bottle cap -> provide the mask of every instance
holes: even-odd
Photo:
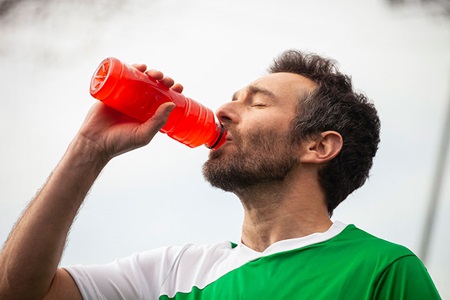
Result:
[[[107,98],[114,89],[122,74],[123,67],[121,63],[118,59],[110,57],[103,60],[98,67],[95,72],[91,80],[90,87],[90,92],[92,96],[101,101]]]

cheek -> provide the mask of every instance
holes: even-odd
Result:
[[[287,118],[282,120],[275,118],[266,118],[265,120],[256,124],[255,122],[254,127],[249,129],[249,133],[256,134],[256,132],[261,135],[270,135],[272,139],[280,138],[287,135],[291,131],[291,127],[289,122]]]
[[[292,116],[287,114],[286,112],[281,112],[267,109],[267,110],[256,111],[251,114],[246,114],[242,121],[233,128],[230,128],[230,131],[233,136],[233,139],[237,140],[245,149],[248,147],[253,147],[257,144],[263,143],[267,145],[279,143],[281,141],[285,141],[287,136],[292,137]]]

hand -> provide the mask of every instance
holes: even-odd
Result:
[[[75,140],[83,142],[83,149],[88,149],[89,153],[89,159],[103,159],[105,163],[114,157],[121,154],[148,144],[166,122],[170,113],[176,104],[170,102],[162,104],[148,121],[141,123],[107,106],[98,101],[91,109],[80,129]],[[137,64],[132,66],[177,92],[182,93],[184,87],[180,84],[176,84],[172,78],[164,76],[162,72],[155,70],[145,70],[148,68],[143,64]]]
[[[137,64],[133,65],[133,67],[134,67],[142,72],[144,72],[149,76],[156,80],[157,80],[173,90],[179,93],[182,93],[183,89],[182,85],[178,83],[175,83],[173,79],[169,77],[164,77],[164,74],[160,71],[151,69],[147,70],[146,69],[146,65],[142,64],[141,65]]]

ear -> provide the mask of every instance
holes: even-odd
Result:
[[[338,132],[334,131],[327,131],[322,133],[317,137],[313,138],[303,143],[303,152],[300,159],[301,163],[324,163],[329,161],[336,157],[340,152],[343,145],[343,141],[342,137]]]

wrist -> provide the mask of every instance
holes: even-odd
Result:
[[[72,167],[86,167],[88,166],[99,171],[101,171],[111,159],[105,152],[101,150],[97,143],[79,134],[77,134],[70,144],[68,148],[64,157],[69,160]]]

